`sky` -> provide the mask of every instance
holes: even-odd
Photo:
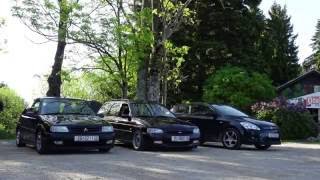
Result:
[[[45,82],[40,82],[38,75],[49,74],[54,58],[56,44],[52,42],[48,43],[43,43],[45,40],[30,31],[16,18],[12,17],[10,9],[12,5],[13,0],[0,0],[0,17],[5,18],[6,22],[6,27],[0,31],[0,37],[6,37],[7,43],[5,46],[5,52],[0,52],[0,82],[6,83],[28,102],[31,103],[34,98],[44,95],[44,90],[39,87]],[[303,1],[299,0],[263,0],[260,6],[266,16],[271,6],[274,2],[287,6],[288,14],[292,17],[291,22],[294,26],[294,32],[298,34],[297,43],[299,47],[299,57],[301,62],[313,52],[310,46],[311,39],[315,31],[316,22],[320,17],[319,9],[320,5],[320,0],[314,0]]]

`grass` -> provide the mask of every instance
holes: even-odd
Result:
[[[15,134],[13,133],[8,132],[4,130],[3,126],[0,125],[0,139],[14,139],[15,138]]]

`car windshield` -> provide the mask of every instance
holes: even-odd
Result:
[[[232,107],[224,105],[212,105],[217,111],[220,114],[228,116],[237,116],[248,117],[248,115]]]
[[[90,107],[87,101],[82,100],[64,99],[47,99],[43,100],[41,109],[40,110],[40,114],[70,114],[89,115],[93,115],[95,114],[93,110]]]
[[[131,112],[132,116],[141,117],[169,117],[174,118],[175,116],[166,108],[158,104],[152,104],[136,103],[132,103],[130,104]]]

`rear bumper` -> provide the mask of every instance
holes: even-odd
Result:
[[[243,139],[242,137],[243,144],[247,144],[252,145],[252,144],[263,145],[279,145],[281,144],[280,133],[278,130],[265,130],[257,131],[251,130],[253,131],[246,131],[243,136]],[[277,138],[271,138],[269,137],[269,133],[275,133],[279,134],[279,137]]]
[[[99,133],[93,134],[95,133],[85,134],[79,134],[55,133],[51,133],[46,136],[46,144],[47,144],[49,148],[56,149],[68,149],[72,150],[85,149],[91,149],[108,148],[112,148],[114,145],[114,137],[115,137],[114,133]],[[74,141],[74,137],[78,135],[89,136],[99,136],[99,141],[95,142],[76,142]]]

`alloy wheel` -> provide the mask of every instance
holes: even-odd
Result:
[[[240,138],[238,133],[233,129],[229,129],[227,130],[226,130],[223,136],[223,140],[222,138],[223,144],[224,146],[229,149],[238,149],[240,146]]]
[[[140,133],[138,132],[137,131],[134,135],[133,141],[133,145],[135,149],[139,149],[141,145],[141,142],[142,138]]]
[[[21,133],[20,135],[20,130],[17,130],[16,135],[16,144],[19,145],[20,143],[20,137]]]
[[[39,132],[37,133],[36,142],[36,150],[39,152],[43,151],[42,150],[42,137],[41,132]]]

